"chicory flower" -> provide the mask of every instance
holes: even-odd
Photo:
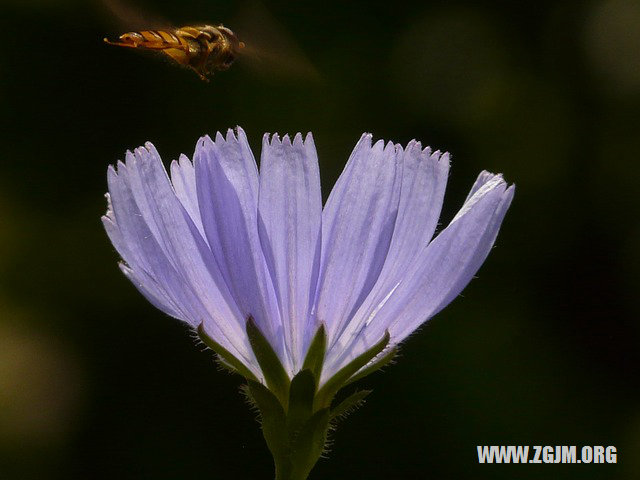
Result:
[[[218,355],[221,362],[247,379],[246,395],[260,408],[264,436],[276,462],[276,479],[304,479],[320,456],[331,421],[360,403],[368,391],[357,392],[338,405],[331,404],[337,390],[388,363],[403,340],[455,298],[475,275],[490,251],[515,190],[498,175],[482,171],[457,215],[434,239],[449,173],[449,155],[411,141],[405,148],[391,143],[375,142],[367,133],[361,137],[323,209],[317,156],[312,136],[264,136],[259,172],[244,132],[239,128],[213,140],[207,136],[198,141],[192,162],[185,155],[171,164],[169,177],[153,144],[126,153],[126,160],[108,169],[109,207],[103,220],[107,233],[123,260],[119,267],[143,295],[160,310],[191,325]]]

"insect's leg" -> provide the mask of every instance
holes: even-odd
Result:
[[[210,79],[203,73],[197,68],[191,65],[188,66],[188,67],[197,74],[199,78],[203,81],[207,83],[209,83]]]

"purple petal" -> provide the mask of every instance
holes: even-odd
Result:
[[[514,187],[508,187],[500,175],[488,177],[485,182],[465,203],[454,219],[434,240],[419,258],[414,269],[407,273],[407,277],[394,294],[394,301],[386,304],[379,313],[380,318],[374,322],[380,332],[389,327],[394,341],[401,341],[426,320],[436,314],[457,296],[473,277],[482,264],[492,247],[505,214],[513,197]]]
[[[196,188],[195,169],[191,161],[184,155],[180,155],[179,162],[173,161],[170,168],[171,174],[171,180],[176,195],[180,201],[196,227],[202,238],[206,240],[200,214]]]
[[[385,282],[394,284],[397,278],[405,273],[406,269],[413,261],[416,255],[426,247],[433,237],[440,215],[449,172],[449,153],[442,154],[438,151],[434,152],[428,147],[423,150],[419,142],[411,142],[404,151],[402,184],[397,219],[395,225],[390,249],[385,265]]]
[[[119,251],[133,273],[129,276],[136,281],[137,286],[153,300],[164,294],[166,299],[165,303],[171,307],[180,306],[180,318],[194,326],[202,322],[208,334],[259,374],[255,360],[250,350],[244,331],[244,321],[219,272],[208,248],[174,191],[165,170],[153,145],[147,144],[146,149],[137,149],[135,156],[128,152],[126,165],[119,163],[117,175],[113,169],[109,169],[109,188],[113,203],[113,217],[121,237],[113,236],[120,244]]]
[[[287,135],[281,140],[276,136],[269,142],[269,135],[264,135],[260,172],[259,209],[260,237],[274,285],[284,329],[284,339],[293,367],[292,374],[302,367],[303,355],[314,332],[308,320],[314,298],[320,258],[320,240],[322,209],[322,201],[317,157],[313,137],[309,134],[303,143],[301,135],[297,133],[292,144]]]
[[[252,316],[285,365],[290,366],[284,345],[284,336],[273,285],[262,250],[258,233],[257,209],[259,180],[256,165],[243,131],[238,128],[238,138],[230,131],[225,139],[218,133],[215,143],[208,137],[202,138],[198,143],[194,157],[197,197],[204,230],[209,246],[224,279],[231,291],[245,320],[248,316]]]
[[[171,312],[175,313],[177,318],[191,323],[201,312],[196,302],[186,300],[191,294],[185,290],[182,279],[168,260],[143,217],[131,191],[127,166],[119,162],[117,174],[114,168],[109,167],[108,174],[109,187],[113,210],[103,217],[103,223],[110,238],[123,259],[132,270],[137,272],[139,277],[154,279],[145,290],[153,294],[152,298],[163,297],[163,303],[168,306],[167,313]]]
[[[323,212],[322,225],[322,255],[316,307],[316,319],[327,326],[329,343],[338,336],[369,293],[377,280],[387,255],[397,215],[401,180],[401,167],[402,155],[392,143],[384,147],[382,142],[377,142],[372,148],[370,135],[364,135],[357,144],[344,170],[332,191]]]
[[[471,188],[470,191],[465,200],[465,203],[468,202],[475,193],[496,175],[492,173],[484,170],[478,176]]]
[[[106,231],[112,243],[123,259],[128,265],[121,263],[120,267],[123,272],[134,284],[143,295],[155,306],[169,315],[187,321],[189,315],[184,312],[179,304],[176,303],[172,294],[165,289],[161,282],[156,281],[152,274],[147,273],[151,268],[143,255],[141,258],[132,251],[127,244],[115,220],[115,216],[109,194],[107,194],[109,205],[107,213],[101,218]],[[134,267],[138,273],[133,272]]]
[[[327,375],[336,370],[351,358],[355,357],[382,337],[386,329],[390,331],[393,344],[401,342],[425,321],[437,313],[455,298],[473,277],[487,256],[496,238],[501,223],[513,197],[514,187],[508,188],[501,176],[483,173],[474,187],[475,191],[468,199],[451,223],[419,254],[411,268],[407,270],[405,277],[392,287],[364,321],[364,327],[354,331],[350,338],[344,336],[329,355]]]
[[[417,257],[428,245],[436,228],[442,207],[449,169],[449,155],[438,151],[434,152],[428,147],[423,150],[420,143],[414,141],[409,143],[403,155],[402,182],[398,213],[388,254],[384,266],[376,284],[357,312],[344,329],[336,345],[349,345],[366,326],[367,321],[385,300],[413,265]],[[330,354],[337,355],[337,347]]]
[[[186,315],[178,313],[180,308],[178,305],[171,305],[171,301],[169,296],[155,280],[155,279],[149,276],[143,271],[134,272],[129,266],[121,262],[119,266],[124,275],[131,281],[138,290],[152,305],[171,316],[180,319]],[[188,322],[188,320],[183,320]]]

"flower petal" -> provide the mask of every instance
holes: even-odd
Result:
[[[141,214],[131,191],[128,170],[124,163],[119,163],[117,174],[115,169],[109,166],[108,177],[110,196],[110,209],[103,218],[103,224],[111,240],[123,259],[132,271],[137,272],[138,281],[142,278],[152,280],[145,289],[153,298],[160,297],[164,298],[164,302],[158,302],[167,306],[166,313],[172,312],[177,318],[189,322],[199,313],[189,308],[195,304],[184,300],[189,297],[189,292],[185,290],[180,277],[166,257]]]
[[[329,362],[328,373],[335,370],[375,343],[386,330],[390,331],[394,345],[401,342],[424,322],[437,313],[456,297],[473,277],[487,256],[495,240],[501,223],[513,197],[514,187],[507,187],[501,176],[483,173],[481,183],[474,185],[475,190],[449,225],[418,256],[404,278],[394,286],[367,319],[362,328],[354,332],[350,338],[341,338]]]
[[[270,143],[268,135],[264,135],[260,171],[259,210],[259,229],[262,246],[273,279],[284,330],[284,338],[292,364],[291,375],[301,368],[304,354],[314,332],[309,317],[314,299],[320,259],[320,241],[322,210],[322,200],[317,156],[312,136],[309,134],[304,142],[298,133],[292,143],[287,135],[281,140],[275,135]]]
[[[436,314],[456,297],[473,277],[486,258],[495,240],[505,214],[512,200],[514,192],[514,186],[508,187],[500,175],[493,175],[468,199],[451,223],[436,237],[416,263],[416,268],[407,274],[407,279],[398,288],[397,297],[379,311],[380,317],[376,322],[382,324],[390,321],[389,328],[395,342],[400,342],[427,319]]]
[[[321,269],[318,285],[316,319],[326,324],[329,344],[337,337],[367,296],[377,280],[386,259],[397,215],[401,180],[401,169],[402,155],[394,145],[377,142],[372,148],[370,135],[364,135],[356,146],[344,170],[333,189],[323,212]]]
[[[286,368],[291,366],[284,345],[284,336],[272,280],[269,274],[259,238],[257,217],[259,180],[256,164],[243,131],[238,128],[238,138],[230,130],[226,139],[218,133],[215,143],[208,137],[203,137],[198,143],[194,157],[198,201],[205,234],[212,253],[226,283],[230,289],[244,318],[252,317],[279,356]]]
[[[128,152],[126,165],[119,163],[117,175],[113,169],[109,169],[109,188],[113,202],[113,212],[124,246],[120,252],[137,279],[147,292],[156,296],[164,291],[169,305],[181,307],[180,318],[195,326],[203,322],[208,334],[258,373],[257,365],[249,347],[244,330],[244,321],[219,272],[210,251],[173,190],[167,174],[153,145],[147,143],[146,148],[138,148],[134,155]],[[152,278],[156,283],[143,283]]]
[[[128,266],[121,262],[119,266],[124,275],[131,281],[141,294],[154,306],[160,310],[175,318],[180,319],[186,315],[178,313],[180,308],[176,305],[171,305],[171,300],[168,296],[152,277],[148,276],[143,270],[137,273]],[[188,320],[183,320],[188,322]]]
[[[184,155],[180,155],[179,162],[173,161],[170,166],[171,178],[175,193],[198,230],[202,238],[206,241],[206,237],[204,231],[200,214],[196,188],[195,169],[191,161]]]
[[[109,204],[107,212],[102,218],[103,225],[112,243],[123,259],[127,264],[121,262],[120,267],[123,272],[146,298],[155,306],[169,315],[186,321],[187,316],[182,310],[180,306],[176,304],[172,297],[151,275],[146,272],[139,259],[128,246],[116,222],[109,194],[107,194],[107,199]],[[135,275],[132,266],[139,272]]]
[[[434,152],[428,147],[423,150],[420,143],[413,141],[408,144],[403,156],[402,183],[397,217],[389,250],[384,266],[376,284],[361,306],[342,331],[341,338],[336,341],[336,345],[347,345],[365,327],[368,320],[405,276],[408,270],[414,265],[416,258],[428,245],[436,228],[441,211],[449,170],[449,154],[438,151]],[[328,352],[330,356],[339,355],[337,347]]]
[[[434,152],[428,147],[423,150],[419,142],[411,142],[404,152],[401,193],[398,210],[398,215],[394,228],[392,240],[388,255],[385,263],[384,274],[381,279],[386,283],[395,284],[399,276],[403,276],[407,269],[412,263],[416,255],[426,247],[433,237],[440,215],[449,172],[449,153]]]

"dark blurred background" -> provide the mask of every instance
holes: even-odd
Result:
[[[330,459],[320,461],[310,478],[559,479],[640,479],[639,224],[640,76],[640,3],[636,0],[551,1],[279,1],[262,4],[182,0],[135,3],[137,8],[177,24],[210,22],[244,25],[268,47],[306,67],[288,69],[264,60],[257,70],[243,60],[205,84],[193,73],[131,51],[105,46],[101,38],[128,30],[103,4],[77,0],[3,0],[0,4],[0,479],[272,479],[272,463],[255,420],[238,393],[239,379],[216,370],[210,352],[201,352],[185,326],[157,311],[138,294],[116,267],[117,257],[98,220],[105,209],[106,168],[131,148],[152,140],[167,162],[182,152],[191,155],[198,136],[241,124],[257,154],[263,132],[314,132],[326,197],[362,131],[403,143],[414,138],[454,154],[443,223],[451,219],[480,169],[499,171],[518,186],[516,197],[491,256],[463,295],[405,343],[398,364],[362,383],[375,389],[368,402],[335,431]],[[476,445],[615,445],[619,450],[618,465],[477,465]]]

